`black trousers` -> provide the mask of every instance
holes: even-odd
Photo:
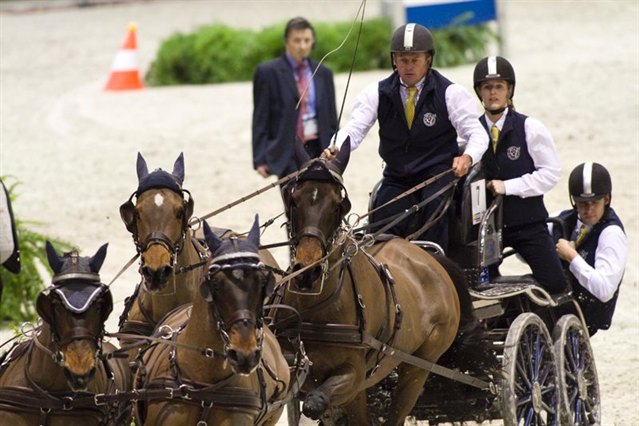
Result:
[[[547,230],[545,223],[534,223],[510,228],[505,226],[502,233],[503,239],[503,246],[513,248],[528,264],[532,271],[532,275],[539,284],[552,294],[565,293],[567,281],[562,267],[560,259],[555,249],[555,245]],[[492,265],[489,269],[490,277],[499,276],[498,265]]]
[[[407,196],[402,198],[375,212],[370,219],[372,225],[370,231],[374,233],[388,224],[375,224],[375,223],[398,214],[402,213],[430,197],[446,185],[452,180],[452,175],[448,175]],[[391,234],[406,237],[420,229],[429,219],[446,201],[451,191],[445,191],[415,213],[408,216],[384,232]],[[388,177],[384,178],[374,201],[374,209],[382,205],[425,180],[426,178],[413,181]],[[444,212],[440,220],[426,231],[414,239],[430,241],[437,243],[446,251],[448,246],[448,212]]]

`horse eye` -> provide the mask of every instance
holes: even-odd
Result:
[[[184,211],[181,209],[179,210],[178,211],[176,215],[177,219],[182,219],[184,215]]]

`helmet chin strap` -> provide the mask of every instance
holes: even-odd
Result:
[[[485,110],[487,111],[491,114],[495,115],[503,113],[505,111],[506,107],[504,107],[500,108],[491,110],[487,109]]]

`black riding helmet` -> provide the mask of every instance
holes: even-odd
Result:
[[[420,52],[429,53],[434,57],[435,50],[433,37],[430,31],[425,27],[419,24],[413,23],[408,23],[397,28],[392,36],[390,48],[391,56],[391,64],[392,62],[392,53],[413,52]]]
[[[500,56],[489,56],[480,60],[475,67],[473,76],[474,88],[477,96],[481,99],[479,88],[482,82],[493,79],[506,80],[512,87],[512,91],[510,97],[511,101],[514,95],[516,81],[514,69],[508,60]]]
[[[579,165],[571,172],[569,179],[569,192],[572,206],[575,202],[592,201],[598,200],[607,195],[611,196],[612,186],[610,174],[605,167],[598,163],[594,162],[587,162]]]

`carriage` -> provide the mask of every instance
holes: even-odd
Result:
[[[361,345],[431,372],[411,413],[416,420],[428,420],[429,424],[500,419],[507,425],[581,425],[600,424],[601,418],[598,379],[586,324],[578,304],[569,293],[551,296],[529,276],[502,276],[491,279],[486,276],[486,268],[511,253],[502,254],[501,235],[501,197],[496,198],[482,214],[473,213],[474,194],[483,183],[481,167],[477,165],[457,187],[454,200],[457,217],[451,221],[449,256],[462,267],[468,284],[474,313],[482,333],[471,342],[465,342],[462,335],[436,363],[417,359],[391,345],[372,345],[363,338]],[[390,401],[399,380],[394,371],[387,378],[368,388],[367,395],[370,424],[385,423],[392,408]],[[289,404],[289,424],[297,424],[300,416],[299,405]],[[430,252],[434,246],[426,242],[412,241]],[[338,417],[322,418],[322,424],[332,424]],[[317,336],[308,331],[311,341]],[[314,362],[313,354],[309,352],[310,360]]]
[[[482,347],[487,348],[496,364],[471,363],[463,373],[483,381],[478,385],[469,385],[446,373],[431,375],[412,413],[416,419],[429,421],[431,425],[440,423],[502,419],[506,425],[592,425],[601,423],[600,398],[597,373],[586,324],[580,308],[570,293],[550,296],[530,275],[487,277],[487,267],[514,253],[510,251],[502,253],[501,236],[501,197],[497,198],[473,224],[473,203],[477,204],[472,194],[478,194],[477,185],[483,178],[480,165],[476,165],[457,189],[456,220],[451,221],[449,255],[464,268],[473,301],[474,312],[485,331]],[[448,356],[439,361],[446,367],[458,373],[460,368]]]

